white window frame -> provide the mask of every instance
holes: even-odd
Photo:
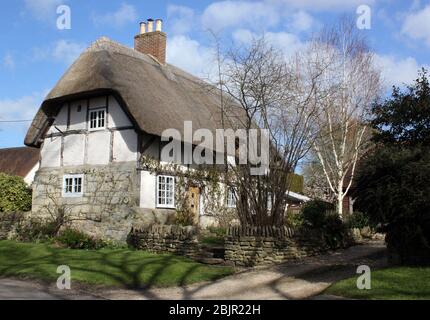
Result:
[[[88,121],[89,121],[88,125],[89,131],[94,131],[106,129],[107,123],[107,108],[105,107],[100,107],[102,108],[98,108],[90,109],[89,112],[88,117],[89,117]],[[99,120],[100,122],[99,113],[100,111],[104,111],[103,126],[99,126]],[[95,120],[97,124],[97,126],[93,128],[91,127],[92,125],[92,114],[96,112],[96,116]]]
[[[176,181],[174,176],[164,175],[157,175],[156,180],[156,207],[158,208],[162,208],[175,209],[175,185]],[[166,187],[164,190],[160,189],[160,181],[161,177],[165,179],[163,184],[167,186],[166,180],[168,179],[172,179],[172,189],[171,191],[167,191]],[[173,198],[167,197],[166,193],[168,192],[172,192],[172,197]],[[160,196],[160,192],[164,192],[165,193],[164,197]],[[172,200],[172,204],[167,204],[168,199]],[[164,199],[166,203],[162,203],[161,199]]]
[[[84,192],[84,175],[82,174],[69,174],[63,176],[63,183],[62,190],[63,197],[68,198],[78,198],[83,196]],[[67,186],[67,180],[71,180],[70,179],[72,180],[71,189],[72,187],[72,192],[67,192],[66,188]],[[77,184],[76,183],[76,179],[81,179],[80,192],[76,191]]]
[[[227,208],[235,208],[237,207],[237,203],[236,190],[232,187],[228,187],[227,191],[227,195],[226,202]]]

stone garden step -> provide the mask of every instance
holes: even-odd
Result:
[[[195,258],[196,261],[202,263],[210,265],[220,265],[225,264],[225,260],[224,259],[214,258],[199,256]]]

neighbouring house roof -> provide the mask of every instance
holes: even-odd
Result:
[[[311,200],[312,199],[308,197],[291,191],[288,191],[288,193],[287,197],[293,200],[301,202],[307,202]]]
[[[147,133],[160,136],[164,130],[171,128],[176,129],[183,133],[184,121],[192,121],[194,130],[206,128],[212,131],[221,128],[221,111],[219,94],[216,88],[170,64],[162,65],[149,56],[102,37],[88,48],[67,71],[48,95],[42,104],[31,125],[25,139],[25,145],[30,146],[40,146],[41,140],[61,108],[63,102],[73,99],[88,97],[97,93],[112,93],[121,101],[127,112],[140,130]],[[236,107],[230,107],[230,119],[234,119],[242,111]]]
[[[38,164],[39,158],[40,150],[36,148],[23,147],[19,148],[0,149],[0,172],[3,173],[24,177],[26,177],[31,170]]]

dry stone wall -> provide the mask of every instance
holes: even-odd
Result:
[[[138,249],[156,253],[170,253],[193,258],[197,256],[199,251],[199,245],[197,237],[197,228],[192,226],[186,227],[169,225],[155,225],[140,229],[133,229],[128,238],[128,243]]]
[[[228,230],[225,242],[225,260],[238,266],[252,266],[279,263],[287,261],[320,254],[330,249],[320,233],[309,230],[295,230],[285,227],[233,227]],[[339,243],[339,246],[347,246],[347,243]]]

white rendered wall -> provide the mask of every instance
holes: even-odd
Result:
[[[49,128],[48,134],[54,133],[58,133],[59,131],[54,127],[56,127],[63,132],[67,130],[67,125],[68,109],[68,105],[66,102],[61,108],[53,124],[50,129]]]
[[[108,123],[108,127],[111,128],[118,128],[123,127],[132,126],[132,122],[131,122],[126,114],[122,109],[116,99],[112,96],[110,96],[109,99],[109,108]]]
[[[89,104],[90,109],[100,108],[107,107],[107,97],[105,96],[99,96],[101,97],[97,97],[90,99]]]
[[[64,104],[57,116],[52,127],[49,129],[48,134],[56,134],[58,135],[62,132],[66,133],[64,136],[58,136],[46,138],[41,150],[41,167],[61,167],[61,157],[63,166],[77,166],[86,164],[93,165],[105,165],[109,164],[112,153],[113,157],[112,162],[127,162],[136,161],[138,148],[137,143],[137,133],[132,129],[128,129],[133,125],[127,115],[113,96],[103,96],[85,100],[80,100]],[[106,116],[108,128],[89,132],[87,120],[88,111],[95,108],[102,108],[107,106],[107,116]],[[66,134],[73,130],[73,134]],[[55,125],[60,130],[55,129]]]
[[[34,180],[36,172],[38,171],[39,167],[39,163],[37,163],[24,178],[25,183],[29,186],[31,186]]]
[[[41,153],[41,167],[60,167],[61,165],[61,141],[62,141],[61,137],[55,137],[51,138],[46,138],[42,146]]]
[[[63,166],[78,166],[84,164],[85,144],[85,135],[81,134],[74,135],[64,136],[63,147]]]
[[[78,101],[70,103],[70,110],[69,129],[67,130],[85,130],[87,127],[86,121],[87,115],[87,101],[85,100],[80,100],[82,101]]]
[[[105,131],[100,131],[90,132],[87,137],[87,156],[86,163],[90,165],[105,165],[109,164],[110,158],[110,154],[109,150],[111,137],[111,132],[103,130]]]
[[[122,162],[137,161],[137,133],[133,130],[125,130],[121,131],[113,131],[113,162]]]
[[[140,197],[140,207],[142,208],[151,209],[155,209],[156,207],[156,176],[147,171],[142,171],[141,174]]]

